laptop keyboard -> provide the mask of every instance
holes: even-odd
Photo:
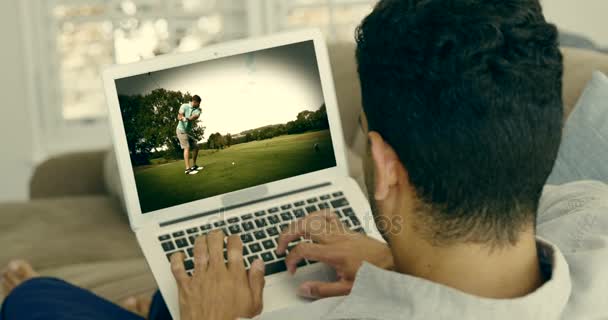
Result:
[[[226,235],[239,235],[243,243],[244,266],[248,269],[253,261],[260,258],[265,262],[266,275],[282,272],[287,270],[285,263],[286,254],[278,255],[274,252],[277,246],[277,240],[282,230],[295,220],[302,218],[309,214],[322,209],[330,209],[335,212],[347,227],[357,232],[365,233],[359,220],[342,192],[333,193],[309,198],[278,206],[274,206],[264,210],[248,213],[207,224],[192,227],[159,236],[158,239],[168,259],[173,253],[182,252],[187,256],[184,262],[186,271],[191,275],[194,269],[193,256],[193,246],[197,237],[219,229],[223,230]],[[288,244],[287,253],[301,242],[310,242],[311,240],[301,238]],[[315,263],[314,261],[302,260],[297,266],[302,266]],[[225,237],[224,242],[224,259],[227,260],[226,241]]]

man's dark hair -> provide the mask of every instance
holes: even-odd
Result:
[[[456,240],[475,243],[488,242],[499,245],[516,242],[520,231],[534,223],[541,192],[556,159],[561,137],[563,111],[562,94],[563,61],[557,42],[558,33],[555,26],[545,21],[539,0],[385,0],[379,2],[371,14],[363,20],[356,33],[358,70],[362,89],[362,99],[370,130],[378,132],[395,150],[409,175],[410,182],[415,188],[419,202],[418,212],[429,239],[438,244],[448,244]]]
[[[200,96],[196,95],[192,96],[192,97],[191,101],[198,102],[200,103],[202,100]]]

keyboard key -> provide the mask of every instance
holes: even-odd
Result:
[[[211,224],[208,224],[204,225],[200,227],[201,231],[206,231],[211,230],[212,226]]]
[[[190,260],[185,260],[184,262],[184,266],[187,271],[192,270],[194,269],[194,265],[193,260],[189,259]]]
[[[305,215],[306,214],[304,210],[302,209],[297,209],[293,211],[294,214],[296,218],[303,218]]]
[[[265,219],[261,218],[262,219],[256,219],[255,222],[256,226],[259,228],[267,226],[267,223]]]
[[[286,252],[285,252],[281,254],[276,253],[276,252],[275,250],[275,254],[278,259],[284,259],[286,256]]]
[[[268,262],[274,260],[274,254],[273,256],[272,252],[265,252],[261,254],[261,258],[262,258],[264,262]]]
[[[248,257],[247,256],[247,261],[251,264],[257,259],[260,257],[257,255],[253,255]]]
[[[333,208],[337,208],[342,207],[350,204],[348,202],[346,199],[347,198],[341,198],[339,199],[330,201],[331,204]]]
[[[239,217],[232,217],[228,219],[227,218],[227,222],[230,224],[233,224],[238,222],[239,221]]]
[[[187,251],[188,257],[192,257],[190,258],[194,257],[193,248],[188,248]]]
[[[263,210],[255,212],[255,216],[258,217],[263,216],[267,213],[266,212],[265,210]]]
[[[265,265],[265,275],[269,275],[278,273],[286,271],[288,269],[287,268],[285,263],[284,260],[280,261],[269,263]]]
[[[268,212],[271,213],[275,213],[279,211],[279,208],[275,207],[268,209]]]
[[[365,234],[365,230],[361,227],[357,227],[359,228],[355,228],[354,231],[357,232]]]
[[[197,228],[199,227],[192,227],[194,228],[190,228],[185,231],[189,234],[197,233],[199,229]]]
[[[241,234],[241,236],[240,236],[243,243],[248,243],[253,241],[254,240],[251,234]]]
[[[281,231],[281,232],[287,228],[288,228],[289,224],[288,223],[284,223],[279,226],[279,227]]]
[[[213,224],[215,227],[221,227],[225,226],[226,222],[225,224],[225,221],[221,220],[216,222]]]
[[[175,242],[178,248],[182,248],[187,247],[189,246],[188,241],[184,238],[178,238],[180,239],[176,239]]]
[[[352,208],[348,207],[343,209],[342,210],[342,211],[345,215],[350,217],[351,216],[355,216],[355,214]]]
[[[243,256],[247,256],[249,253],[249,251],[247,247],[245,246],[243,246],[243,250],[242,254]]]
[[[311,199],[307,199],[306,202],[310,204],[315,203],[319,200],[316,198],[309,198]]]
[[[334,192],[336,193],[332,193],[333,197],[338,197],[343,196],[343,192]]]
[[[323,202],[323,203],[318,204],[318,207],[320,210],[329,208],[329,204],[327,202]]]
[[[244,231],[249,231],[255,228],[253,223],[250,221],[246,221],[248,222],[243,222],[242,225]]]
[[[224,259],[226,262],[228,258],[227,255],[227,251],[225,248],[223,252]]]
[[[264,241],[263,240],[262,245],[263,247],[268,250],[273,249],[275,246],[275,244],[273,240],[269,239]]]
[[[352,223],[353,226],[359,226],[360,224],[360,223],[359,219],[355,216],[351,216],[350,219]]]
[[[256,253],[262,251],[262,248],[259,243],[253,243],[249,245],[249,249],[252,253]]]
[[[254,232],[254,237],[259,240],[262,239],[266,238],[267,236],[265,232],[263,231],[265,230],[259,230]]]
[[[253,214],[244,214],[246,215],[242,215],[241,218],[243,221],[248,220],[253,218]]]
[[[174,250],[175,248],[173,242],[168,241],[170,242],[164,242],[161,244],[165,252]]]
[[[157,238],[161,241],[164,241],[169,240],[171,236],[167,234],[168,235],[162,235]]]
[[[331,198],[332,197],[328,194],[320,196],[320,199],[323,200],[327,200]]]
[[[282,220],[285,221],[289,221],[293,219],[294,218],[292,214],[289,212],[284,212],[280,214]]]
[[[194,245],[196,240],[197,236],[190,236],[189,239],[191,244]]]
[[[312,213],[316,211],[317,211],[317,207],[313,205],[311,206],[307,206],[306,209],[307,213]]]
[[[237,224],[235,225],[230,225],[228,228],[228,229],[231,235],[232,234],[236,234],[241,232],[241,229],[239,225]]]
[[[303,206],[305,205],[305,201],[298,201],[293,204],[297,207]]]
[[[279,235],[280,232],[276,229],[276,227],[272,226],[274,227],[271,227],[267,229],[266,230],[267,234],[271,237],[273,237]]]
[[[175,232],[171,235],[174,235],[172,236],[176,238],[179,237],[184,236],[184,232],[182,231],[177,231],[179,232]]]
[[[291,204],[285,204],[287,205],[282,205],[280,208],[283,210],[287,210],[291,208]]]
[[[191,277],[193,276],[193,271],[187,271],[187,275]]]
[[[279,217],[276,215],[272,215],[267,218],[271,225],[272,224],[278,224],[280,221]]]
[[[301,260],[301,261],[297,263],[297,267],[302,267],[306,265],[307,263],[305,259]]]
[[[341,221],[345,224],[343,225],[345,225],[349,228],[351,228],[351,224],[349,220],[345,219]]]

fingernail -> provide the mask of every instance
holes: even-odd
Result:
[[[253,262],[252,267],[254,269],[259,271],[264,272],[265,268],[264,262],[260,259],[257,259]]]
[[[306,284],[303,284],[298,288],[297,293],[299,296],[307,298],[314,298],[314,296],[312,294],[312,290],[310,286]]]

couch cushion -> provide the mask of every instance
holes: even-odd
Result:
[[[554,169],[548,181],[549,184],[561,184],[578,180],[593,179],[608,182],[608,165],[606,165],[608,157],[608,78],[600,72],[595,72],[592,79],[588,84],[574,110],[565,124],[563,140]]]
[[[591,79],[594,70],[599,70],[608,75],[608,54],[604,54],[596,51],[572,48],[561,48],[564,55],[564,80],[563,87],[564,109],[566,117],[570,113],[579,99],[583,90]]]
[[[27,203],[12,203],[0,204],[0,243],[4,244],[0,253],[0,266],[4,266],[12,259],[17,258],[28,259],[43,275],[57,276],[76,284],[92,290],[114,301],[130,293],[152,290],[155,285],[135,238],[131,231],[125,215],[121,214],[118,204],[107,196],[88,196],[67,198],[34,200]]]

